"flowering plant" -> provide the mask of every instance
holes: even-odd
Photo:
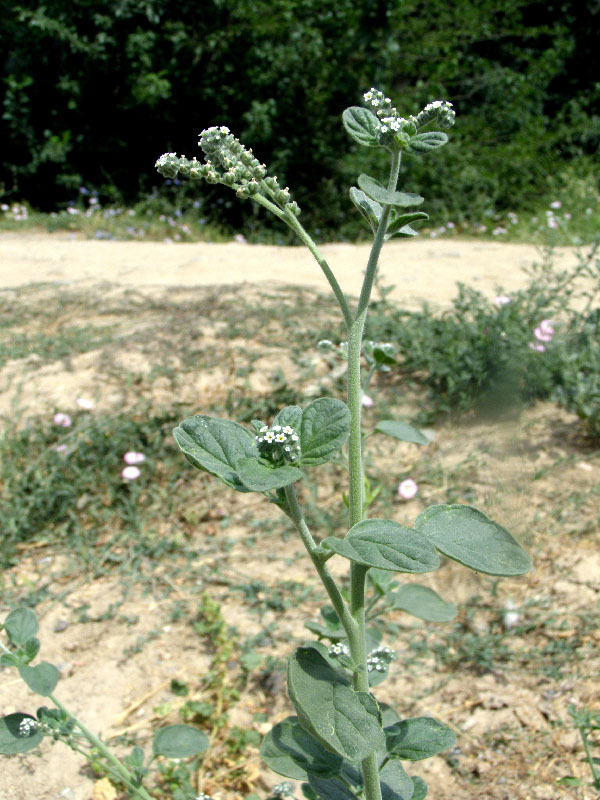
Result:
[[[268,767],[285,777],[303,781],[304,796],[324,800],[421,800],[428,790],[422,778],[408,775],[403,763],[428,758],[455,744],[454,731],[430,717],[403,719],[388,705],[377,702],[371,690],[386,677],[395,654],[382,644],[376,619],[387,610],[400,610],[428,621],[450,621],[457,609],[432,590],[413,583],[399,584],[393,574],[421,574],[440,567],[438,552],[475,570],[495,576],[515,576],[529,571],[532,561],[509,532],[473,507],[462,505],[433,505],[419,515],[411,529],[389,519],[367,518],[367,509],[373,497],[363,466],[362,408],[373,404],[365,393],[372,372],[394,362],[393,345],[362,341],[381,248],[388,238],[417,236],[413,224],[428,218],[425,212],[412,210],[424,201],[422,196],[397,190],[402,155],[423,157],[449,140],[443,130],[422,130],[434,122],[441,128],[451,128],[455,115],[450,102],[433,101],[415,116],[403,118],[382,91],[372,89],[364,94],[365,106],[347,108],[341,116],[347,133],[360,145],[385,150],[391,162],[386,184],[362,173],[348,194],[374,235],[358,303],[353,307],[318,247],[299,220],[300,210],[289,191],[225,126],[212,127],[199,134],[204,162],[167,152],[156,161],[156,168],[165,178],[185,177],[230,186],[240,198],[260,204],[293,230],[316,259],[337,300],[348,334],[342,352],[347,364],[347,401],[330,397],[315,399],[303,408],[294,405],[282,408],[272,421],[252,420],[252,430],[229,420],[199,414],[183,421],[173,433],[180,448],[191,465],[216,477],[238,492],[260,492],[292,521],[332,604],[321,609],[322,621],[306,625],[319,638],[295,649],[288,662],[287,690],[296,713],[277,723],[262,741],[261,754]],[[342,448],[347,448],[349,530],[343,538],[314,534],[308,527],[295,488],[315,468],[336,458]],[[399,420],[382,420],[371,431],[424,445],[429,440],[422,432]],[[326,562],[335,557],[348,561],[348,587],[336,582]],[[405,480],[398,491],[407,500],[418,490],[413,480]],[[370,369],[363,380],[360,356],[364,355]]]

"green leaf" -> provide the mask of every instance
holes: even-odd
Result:
[[[185,419],[173,432],[175,440],[189,462],[194,466],[219,478],[229,486],[241,492],[250,491],[241,481],[237,473],[236,464],[243,458],[257,458],[258,452],[254,436],[242,426],[234,422],[200,415]]]
[[[378,135],[380,125],[377,117],[368,110],[361,107],[353,107],[345,109],[342,115],[343,124],[346,130],[353,139],[363,146],[375,147],[379,146]]]
[[[387,435],[400,441],[408,442],[425,445],[429,443],[429,439],[418,429],[404,422],[392,420],[383,420],[376,424],[374,431]]]
[[[414,222],[429,219],[429,215],[424,212],[414,212],[410,213],[398,215],[392,218],[389,223],[386,232],[386,238],[390,238],[395,235],[408,236],[415,235],[418,233],[409,226]]]
[[[152,746],[154,755],[161,755],[170,758],[184,758],[204,752],[209,746],[209,739],[203,732],[196,728],[179,724],[164,727],[158,730],[154,736]]]
[[[0,755],[11,755],[28,752],[38,746],[43,739],[44,735],[40,729],[35,718],[30,715],[21,713],[14,713],[0,718]],[[34,727],[31,732],[24,735],[20,731],[20,725],[25,720],[30,720],[30,724],[35,723]]]
[[[444,133],[440,131],[432,131],[412,136],[404,152],[419,155],[424,154],[445,144],[448,140],[448,136]]]
[[[411,776],[411,781],[412,779],[414,789],[413,794],[411,800],[425,800],[428,792],[428,787],[425,781],[421,777],[417,776]]]
[[[4,627],[9,637],[14,644],[19,645],[24,644],[30,638],[35,636],[39,628],[38,622],[35,613],[29,608],[22,607],[13,610],[8,615],[4,623]]]
[[[372,352],[373,358],[377,365],[384,365],[389,366],[397,364],[397,360],[387,352],[382,347],[374,346]]]
[[[355,187],[351,187],[349,193],[351,200],[359,211],[369,224],[373,232],[376,230],[383,210],[381,205],[377,201],[373,200],[362,191]]]
[[[309,776],[309,785],[317,794],[321,800],[358,800],[357,795],[341,781],[337,779],[324,779],[314,776]]]
[[[299,432],[300,430],[302,415],[302,409],[298,406],[286,406],[277,414],[273,421],[273,425],[279,425],[283,427],[288,426]]]
[[[342,757],[327,750],[302,727],[297,717],[290,716],[273,727],[263,740],[260,750],[260,755],[270,769],[283,776],[297,780],[308,780],[309,774],[327,778],[333,777],[339,773],[343,763]]]
[[[398,759],[390,759],[380,771],[380,779],[382,800],[411,800],[414,790],[414,785],[411,779]]]
[[[19,673],[21,677],[30,689],[41,696],[49,696],[54,690],[58,682],[59,676],[59,672],[55,666],[47,662],[42,662],[33,667],[27,666],[19,666]]]
[[[439,558],[433,546],[427,537],[392,520],[366,519],[353,526],[343,540],[331,537],[324,540],[322,544],[345,558],[368,567],[407,573],[422,573],[432,571],[439,567]]]
[[[418,761],[435,755],[456,745],[456,736],[450,728],[438,720],[428,717],[416,717],[402,720],[385,729],[386,746],[388,754],[393,755],[403,760]]]
[[[23,655],[26,662],[28,663],[35,658],[38,653],[40,649],[40,641],[36,637],[32,637],[26,641],[23,647]]]
[[[18,667],[22,665],[23,661],[22,657],[16,655],[12,653],[8,653],[0,655],[0,666],[14,667]]]
[[[372,199],[383,205],[390,205],[400,207],[406,207],[420,205],[425,199],[421,196],[413,193],[409,193],[394,191],[390,191],[375,179],[365,174],[361,174],[357,181],[360,188]]]
[[[383,741],[383,731],[380,724],[377,704],[369,694],[354,691],[347,676],[333,669],[313,647],[297,648],[288,664],[288,693],[294,705],[302,727],[328,750],[338,754],[352,762],[361,761],[377,749]]]
[[[339,400],[332,398],[320,398],[310,402],[303,411],[300,432],[300,440],[301,456],[297,463],[302,466],[315,466],[329,461],[333,456],[346,442],[349,436],[350,428],[350,413],[346,404]]]
[[[435,622],[449,622],[456,616],[457,608],[451,603],[445,601],[433,590],[427,587],[416,584],[405,584],[396,591],[387,596],[393,602],[393,610],[401,610],[426,621]]]
[[[532,565],[531,559],[509,532],[473,507],[464,505],[435,505],[428,508],[417,517],[415,528],[427,536],[440,552],[466,566],[482,573],[499,576],[521,575],[529,571]]]
[[[295,467],[287,465],[275,468],[266,465],[253,458],[244,458],[238,461],[236,467],[238,477],[250,491],[265,492],[287,486],[302,478],[302,472]]]

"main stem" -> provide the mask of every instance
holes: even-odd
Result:
[[[351,526],[355,525],[364,518],[364,477],[363,473],[361,415],[362,403],[361,367],[360,363],[363,336],[370,298],[380,254],[385,238],[391,207],[385,204],[381,215],[368,261],[356,315],[349,330],[348,347],[348,375],[347,398],[351,416],[349,446],[349,503]],[[354,687],[356,691],[369,692],[365,630],[365,584],[368,568],[351,562],[350,581],[350,613],[357,634],[348,636],[351,656],[356,666],[354,676]],[[381,791],[376,753],[368,757],[361,763],[366,800],[381,800]],[[400,153],[393,153],[388,184],[389,192],[396,189],[400,165]]]

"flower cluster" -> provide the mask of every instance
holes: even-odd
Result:
[[[226,126],[214,126],[200,132],[199,145],[205,153],[204,164],[195,159],[189,160],[184,155],[177,157],[176,153],[166,153],[159,157],[155,165],[158,172],[166,178],[173,179],[179,174],[196,180],[203,179],[212,184],[221,183],[233,189],[239,198],[246,199],[260,194],[296,216],[300,213],[300,208],[291,198],[288,187],[282,188],[275,176],[267,176],[267,167],[256,159],[251,149],[245,148]]]
[[[371,88],[364,96],[364,100],[371,108],[379,120],[379,128],[380,142],[384,144],[391,139],[406,143],[417,133],[420,128],[435,120],[441,128],[450,128],[455,122],[455,113],[450,102],[437,100],[430,103],[416,116],[410,115],[407,119],[400,116],[396,108],[392,106],[391,99],[375,88]]]
[[[273,787],[272,792],[272,796],[277,798],[290,797],[294,797],[294,785],[289,781],[283,781]]]
[[[331,657],[349,656],[349,649],[347,645],[340,642],[330,645],[328,652]]]
[[[368,672],[376,671],[381,672],[385,672],[388,666],[396,657],[395,651],[388,647],[379,647],[370,652],[367,658],[367,668]]]
[[[266,426],[261,427],[257,436],[255,437],[258,445],[261,456],[265,457],[274,464],[280,464],[283,462],[296,462],[300,456],[300,445],[299,436],[291,426],[287,426],[275,425],[271,427]]]
[[[25,718],[20,721],[18,728],[18,733],[20,737],[28,737],[32,735],[37,729],[38,725],[37,721],[31,718]]]

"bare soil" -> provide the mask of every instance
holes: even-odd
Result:
[[[473,418],[440,424],[426,452],[411,444],[386,442],[374,446],[374,460],[385,473],[412,470],[419,478],[419,493],[411,502],[393,501],[393,518],[410,526],[422,509],[455,493],[455,502],[474,504],[513,532],[533,554],[535,570],[518,580],[493,580],[451,563],[419,580],[458,605],[464,640],[484,651],[469,653],[458,638],[444,640],[444,626],[429,626],[396,613],[396,660],[392,677],[375,692],[405,716],[434,715],[456,729],[460,746],[452,754],[416,763],[410,773],[424,776],[435,800],[557,800],[567,797],[592,800],[594,791],[557,785],[565,774],[587,778],[581,743],[567,713],[571,703],[598,709],[599,632],[595,624],[600,597],[597,505],[600,458],[578,432],[576,418],[551,404],[541,404],[490,424]],[[176,710],[186,700],[206,700],[200,677],[214,667],[212,642],[192,632],[189,616],[205,591],[220,603],[222,616],[242,638],[257,634],[256,652],[282,659],[307,636],[303,620],[316,617],[321,599],[299,541],[280,533],[278,512],[260,497],[228,493],[199,478],[197,524],[187,544],[203,552],[198,564],[216,577],[189,584],[190,570],[155,563],[138,586],[116,573],[94,578],[69,570],[69,554],[57,545],[23,547],[21,563],[3,577],[15,591],[54,580],[53,599],[40,604],[42,658],[58,665],[62,676],[55,694],[93,730],[109,740],[123,735],[146,745],[156,725],[180,721]],[[1,234],[0,239],[0,285],[4,298],[22,306],[84,288],[90,301],[56,320],[56,326],[112,322],[102,308],[104,300],[136,302],[126,332],[150,330],[160,322],[160,297],[170,306],[223,291],[237,291],[241,305],[247,297],[276,289],[284,302],[286,284],[325,292],[326,282],[310,255],[301,249],[230,244],[185,244],[98,242],[54,236]],[[127,408],[147,385],[155,408],[173,403],[173,384],[159,378],[145,384],[154,364],[148,350],[118,346],[118,336],[111,341],[109,364],[102,348],[48,363],[34,354],[8,362],[0,372],[0,414],[23,420],[60,410],[74,411],[77,396],[93,396],[98,412]],[[396,285],[392,296],[410,307],[424,299],[441,306],[449,303],[460,280],[494,296],[500,285],[507,294],[526,283],[522,269],[538,256],[532,246],[458,241],[389,243],[381,259],[382,282]],[[0,798],[6,800],[114,800],[118,795],[64,746],[43,744],[40,754],[2,760]],[[200,408],[225,397],[228,390],[269,392],[264,376],[279,365],[292,382],[296,366],[286,359],[285,341],[266,350],[250,341],[219,343],[219,325],[197,321],[205,342],[219,349],[222,358],[179,387],[183,400]],[[236,800],[251,792],[262,798],[282,779],[261,767],[256,748],[246,748],[240,763],[216,736],[213,753],[196,775],[197,788],[219,800]],[[292,713],[280,672],[251,673],[228,711],[227,725],[265,733],[273,723]],[[337,244],[322,247],[344,290],[356,294],[368,246]],[[0,670],[0,714],[36,708],[36,701],[11,670]],[[291,597],[278,608],[264,594],[252,602],[234,587],[255,581],[280,592],[282,581],[294,582]],[[344,511],[330,481],[325,480],[317,491],[326,508]],[[252,373],[240,379],[237,347],[257,351]],[[239,652],[224,666],[223,682],[238,686],[241,669]],[[510,636],[502,621],[509,600],[519,612],[521,626]],[[182,699],[171,692],[172,679],[187,682],[192,694]],[[124,387],[118,373],[141,375],[139,385]],[[326,380],[328,367],[314,356],[314,371]],[[259,515],[260,528],[250,527],[248,512]],[[574,256],[566,249],[558,254],[566,266]],[[187,611],[180,617],[172,613],[176,601]],[[341,576],[345,565],[335,559],[330,563]],[[227,507],[228,528],[219,522]]]

